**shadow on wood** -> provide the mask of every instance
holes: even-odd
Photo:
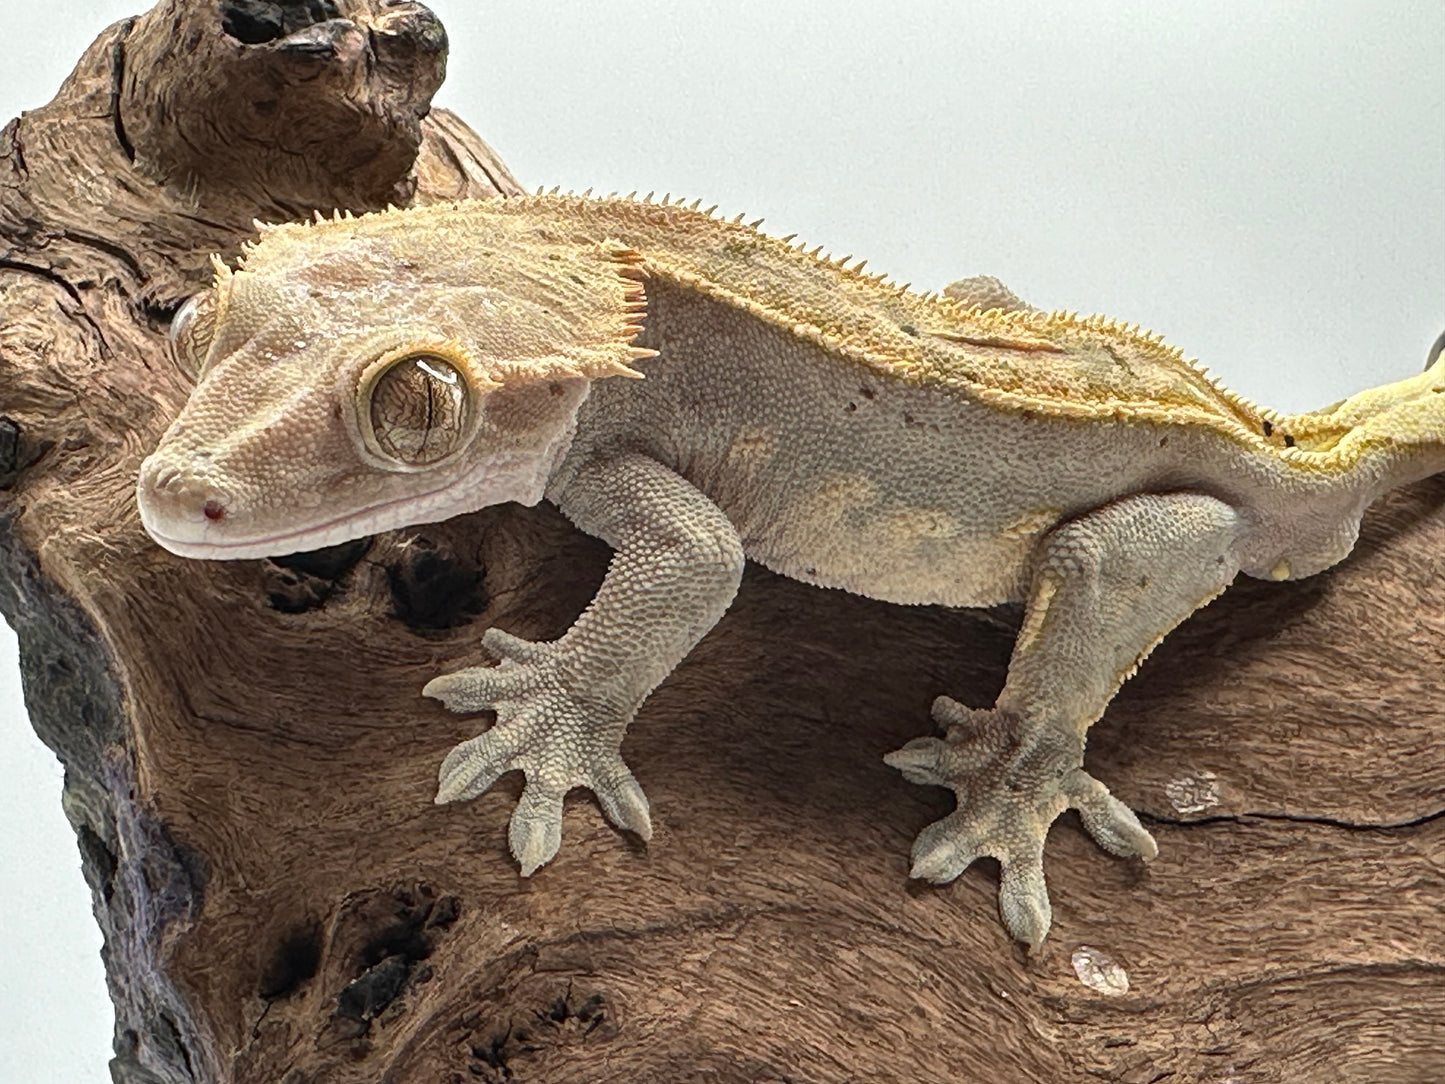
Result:
[[[189,563],[159,550],[140,532],[132,496],[136,469],[190,389],[163,349],[169,315],[208,278],[208,253],[235,254],[253,220],[519,191],[497,157],[455,117],[426,107],[444,72],[445,34],[425,8],[376,0],[167,2],[102,34],[53,102],[7,127],[0,173],[0,554],[0,603],[20,634],[28,701],[37,731],[67,765],[65,800],[99,907],[118,1022],[115,1079],[125,1082],[559,1081],[1428,1081],[1445,1051],[1445,477],[1398,492],[1370,513],[1358,553],[1337,569],[1302,584],[1241,583],[1167,640],[1093,731],[1089,767],[1149,821],[1162,853],[1150,868],[1108,858],[1066,820],[1048,846],[1055,929],[1033,958],[1007,939],[995,915],[996,868],[977,867],[943,890],[906,881],[908,843],[952,799],[905,783],[880,756],[927,729],[929,700],[942,691],[983,706],[1000,687],[1013,631],[1009,615],[888,606],[749,570],[734,608],[642,709],[626,750],[652,801],[656,835],[646,848],[606,827],[590,799],[569,801],[559,859],[524,882],[505,853],[514,779],[470,804],[432,806],[436,769],[448,748],[484,727],[418,696],[429,676],[475,658],[485,626],[548,639],[563,631],[599,584],[608,553],[548,509],[503,508],[314,555],[265,562]]]

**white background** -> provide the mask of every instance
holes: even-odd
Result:
[[[872,268],[932,289],[971,273],[995,273],[1032,304],[1114,314],[1165,333],[1243,392],[1280,409],[1308,409],[1417,370],[1445,318],[1445,5],[1419,2],[975,3],[617,2],[503,4],[486,0],[434,0],[452,36],[451,77],[439,97],[496,146],[524,184],[683,194],[767,219],[766,228],[868,258]],[[0,898],[4,898],[0,971],[0,1084],[106,1082],[111,1019],[75,843],[58,807],[59,767],[31,732],[20,705],[13,636],[0,635]],[[0,6],[0,120],[49,100],[83,48],[107,23],[138,11],[144,0],[5,0]]]

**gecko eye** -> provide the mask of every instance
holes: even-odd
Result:
[[[430,466],[462,447],[470,427],[470,387],[462,372],[449,361],[434,354],[419,353],[404,356],[391,363],[370,382],[368,395],[363,404],[363,415],[369,423],[371,443],[375,452],[406,467]]]
[[[216,326],[215,290],[206,290],[189,298],[180,308],[172,319],[169,332],[169,341],[172,357],[179,367],[194,380],[199,377],[214,337]]]

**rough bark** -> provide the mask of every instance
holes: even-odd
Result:
[[[568,804],[562,855],[527,882],[504,854],[515,780],[472,803],[436,809],[430,800],[440,757],[482,726],[417,695],[433,673],[474,658],[485,626],[549,638],[565,629],[599,583],[607,552],[548,509],[504,508],[315,555],[270,562],[186,563],[147,542],[132,500],[135,470],[189,390],[162,346],[168,314],[206,279],[209,252],[234,253],[253,220],[517,190],[498,158],[455,117],[425,110],[444,70],[444,35],[424,8],[375,0],[171,0],[99,37],[53,103],[10,124],[0,148],[0,601],[20,635],[27,697],[37,731],[67,765],[65,800],[95,896],[117,1019],[118,1082],[783,1081],[1085,1080],[1420,1081],[1435,1079],[1445,1053],[1445,476],[1394,494],[1370,514],[1359,551],[1340,568],[1300,584],[1241,583],[1165,642],[1092,733],[1089,766],[1150,822],[1163,852],[1149,869],[1106,857],[1067,822],[1049,840],[1055,930],[1032,958],[1006,938],[995,916],[995,869],[978,867],[944,890],[906,881],[909,839],[951,799],[904,783],[879,757],[926,728],[928,700],[940,691],[986,705],[1002,682],[1014,616],[887,606],[749,571],[734,609],[642,709],[626,750],[653,803],[656,837],[646,848],[609,830],[583,795]]]

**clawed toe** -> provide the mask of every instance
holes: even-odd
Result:
[[[989,712],[969,708],[951,697],[940,695],[933,700],[931,707],[931,714],[935,721],[944,728],[965,727],[975,724],[980,716],[987,716]]]
[[[563,795],[551,789],[529,784],[524,789],[510,820],[508,838],[511,851],[520,866],[521,875],[526,878],[552,859],[560,849]]]
[[[967,810],[960,810],[922,829],[913,845],[911,877],[940,885],[953,881],[981,856],[999,858],[1001,869],[999,896],[1000,915],[1011,936],[1034,947],[1042,942],[1051,924],[1051,910],[1042,869],[1043,832],[1008,842],[972,823]]]
[[[884,757],[886,763],[902,772],[909,781],[917,784],[947,786],[957,789],[962,779],[993,761],[999,756],[1004,744],[1001,728],[991,723],[988,712],[968,708],[947,697],[938,697],[933,704],[933,717],[948,730],[945,738],[925,737],[914,739]]]
[[[633,832],[645,842],[652,838],[649,803],[641,787],[631,773],[619,759],[611,770],[602,778],[594,778],[591,787],[608,821],[620,829]]]
[[[999,896],[1000,915],[1010,935],[1036,949],[1043,941],[1051,925],[1052,913],[1042,866],[1042,840],[1039,848],[1004,863],[1001,869]]]
[[[438,790],[433,802],[441,804],[473,798],[485,792],[510,766],[510,750],[501,747],[495,729],[454,747],[446,757],[438,773]]]
[[[969,708],[943,696],[934,701],[933,716],[949,729],[945,738],[918,738],[883,758],[912,782],[950,787],[959,799],[957,811],[921,830],[912,848],[911,877],[941,884],[954,880],[980,855],[1000,860],[999,908],[1009,934],[1035,948],[1041,943],[1051,925],[1051,912],[1042,865],[1043,843],[1053,821],[1067,808],[1078,808],[1086,830],[1104,848],[1114,854],[1149,859],[1157,855],[1157,845],[1132,811],[1082,768],[1082,739],[1068,731],[1027,724],[1015,715]]]
[[[490,628],[483,634],[482,645],[500,660],[496,665],[469,667],[434,678],[423,687],[422,694],[439,700],[452,711],[467,713],[496,708],[501,703],[521,695],[539,683],[539,675],[555,654],[554,645],[529,641],[495,628]]]
[[[509,845],[523,876],[529,876],[554,857],[560,847],[563,799],[574,784],[592,788],[607,819],[615,826],[649,840],[652,834],[649,805],[643,790],[625,764],[614,754],[601,754],[596,769],[577,768],[571,777],[554,777],[551,773],[528,770],[532,761],[524,755],[525,737],[509,732],[515,728],[500,726],[455,747],[442,764],[435,802],[441,804],[473,798],[487,791],[504,772],[520,767],[528,777],[509,826]]]
[[[948,883],[957,878],[980,855],[977,847],[968,839],[959,813],[955,812],[921,830],[912,847],[910,877],[938,884]]]
[[[924,737],[911,740],[899,749],[884,755],[885,763],[901,772],[908,781],[922,785],[948,785],[940,770],[940,766],[945,750],[944,742],[938,738]]]
[[[496,665],[469,668],[433,679],[423,690],[459,712],[495,708],[498,722],[488,731],[456,746],[441,764],[435,800],[438,804],[474,798],[487,790],[507,771],[521,770],[527,778],[509,826],[509,845],[525,877],[552,859],[560,847],[563,799],[574,786],[592,788],[609,822],[649,840],[652,830],[647,799],[618,752],[630,711],[620,715],[599,701],[582,702],[558,678],[556,645],[533,643],[493,628],[484,635],[484,646],[502,660]]]
[[[450,710],[463,713],[476,712],[492,708],[504,698],[513,682],[508,680],[511,676],[503,666],[484,666],[463,669],[434,678],[423,687],[422,694],[439,700]]]
[[[1069,775],[1062,785],[1070,806],[1078,810],[1086,831],[1106,851],[1124,857],[1138,857],[1147,862],[1158,856],[1158,846],[1153,837],[1143,826],[1134,812],[1112,795],[1104,785],[1080,769]]]
[[[560,846],[563,802],[568,786],[536,778],[530,773],[510,822],[508,835],[510,848],[520,866],[522,876],[529,876],[555,856]],[[474,798],[487,790],[506,771],[519,766],[517,752],[508,746],[495,729],[455,747],[441,766],[436,804]],[[648,802],[640,785],[618,757],[610,757],[603,771],[589,774],[590,784],[607,819],[618,828],[633,832],[646,841],[652,834]]]
[[[522,663],[539,662],[549,657],[552,653],[552,645],[545,643],[527,640],[492,626],[484,632],[481,640],[482,646],[499,658]]]

